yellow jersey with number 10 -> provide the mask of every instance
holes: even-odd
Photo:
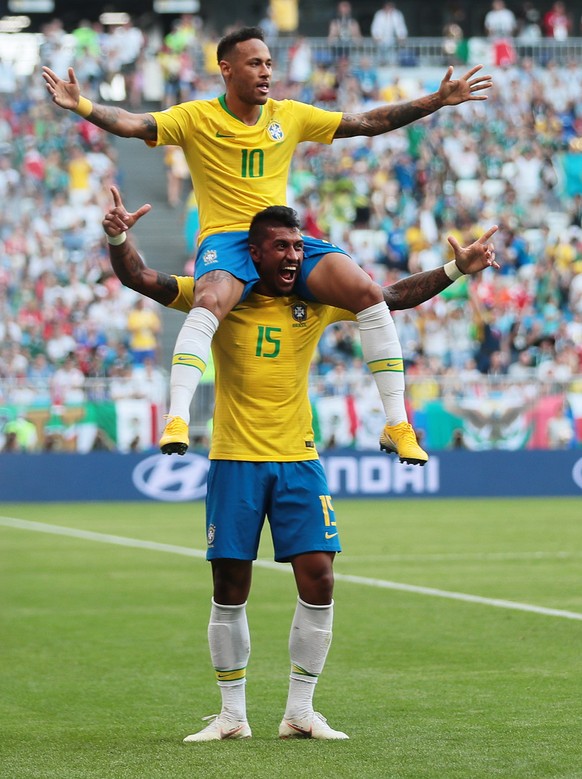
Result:
[[[292,100],[267,100],[255,125],[249,127],[230,112],[223,96],[208,101],[200,100],[178,104],[164,111],[151,113],[157,124],[157,145],[177,145],[183,148],[190,172],[199,208],[200,226],[199,243],[209,235],[222,232],[247,230],[254,215],[268,206],[286,204],[287,181],[292,157],[297,145],[305,140],[330,144],[342,117],[342,112],[331,112]]]

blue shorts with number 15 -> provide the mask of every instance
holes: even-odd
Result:
[[[241,300],[245,299],[259,277],[249,252],[247,231],[235,231],[209,236],[203,240],[198,249],[195,266],[195,280],[212,270],[225,270],[245,283],[243,294]],[[304,258],[299,276],[294,287],[294,293],[305,300],[315,300],[314,296],[309,292],[306,282],[310,272],[323,256],[330,253],[338,253],[349,256],[344,250],[329,242],[304,235]]]
[[[276,561],[285,563],[298,554],[321,551],[336,553],[341,551],[335,517],[324,470],[319,460],[292,462],[259,462],[212,460],[208,475],[206,505],[207,559],[223,559],[256,560],[264,519],[268,516]]]

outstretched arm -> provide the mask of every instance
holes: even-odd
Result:
[[[115,187],[111,187],[114,205],[106,214],[103,220],[103,227],[107,236],[114,239],[125,234],[125,240],[117,245],[108,244],[111,264],[116,275],[124,285],[163,305],[167,306],[176,299],[178,292],[178,284],[175,277],[147,267],[143,259],[137,251],[127,232],[142,216],[151,210],[151,206],[147,203],[134,212],[130,213],[125,209],[118,191]]]
[[[432,270],[415,274],[383,288],[384,299],[390,310],[400,310],[412,308],[428,300],[451,285],[453,281],[447,274],[443,267]],[[493,225],[478,240],[466,247],[461,247],[453,236],[448,236],[448,241],[454,251],[456,267],[461,274],[472,275],[480,272],[487,267],[500,268],[495,259],[495,249],[490,240],[499,227]]]
[[[491,87],[493,82],[490,75],[476,75],[483,66],[478,64],[457,80],[452,80],[453,66],[449,66],[437,92],[425,96],[412,101],[383,106],[364,113],[356,114],[344,113],[333,139],[360,136],[376,136],[409,124],[435,112],[444,106],[457,105],[467,101],[482,101],[487,99],[487,95],[478,93]]]
[[[78,113],[92,123],[104,130],[120,137],[140,138],[146,141],[157,141],[157,124],[151,114],[136,114],[114,106],[105,106],[91,102],[81,97],[80,90],[73,68],[68,69],[69,82],[64,80],[45,65],[41,70],[48,92],[54,103],[60,107]]]

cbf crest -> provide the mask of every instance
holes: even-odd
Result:
[[[217,254],[216,250],[212,249],[207,249],[204,253],[202,257],[202,262],[203,260],[204,265],[209,265],[218,262]]]
[[[301,323],[305,322],[307,315],[307,305],[303,302],[299,301],[292,306],[292,316],[295,321]]]
[[[283,140],[284,136],[283,130],[280,124],[275,121],[271,121],[267,128],[267,132],[271,140],[278,142]]]

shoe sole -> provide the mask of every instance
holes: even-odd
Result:
[[[326,737],[314,735],[303,731],[298,731],[291,734],[279,735],[279,740],[328,740],[332,741],[339,740],[349,740],[349,737],[345,736],[337,737]]]
[[[412,457],[401,456],[399,459],[401,463],[424,466],[426,464],[427,460]],[[389,454],[398,454],[397,451],[386,445],[380,443],[380,450],[388,453]]]
[[[160,449],[163,454],[169,455],[173,454],[184,455],[188,448],[188,444],[181,442],[171,442],[160,446]]]
[[[183,739],[182,743],[186,744],[207,743],[218,740],[246,740],[252,738],[252,733],[247,735],[239,736],[238,735],[215,738],[205,739],[190,739],[192,740]]]

